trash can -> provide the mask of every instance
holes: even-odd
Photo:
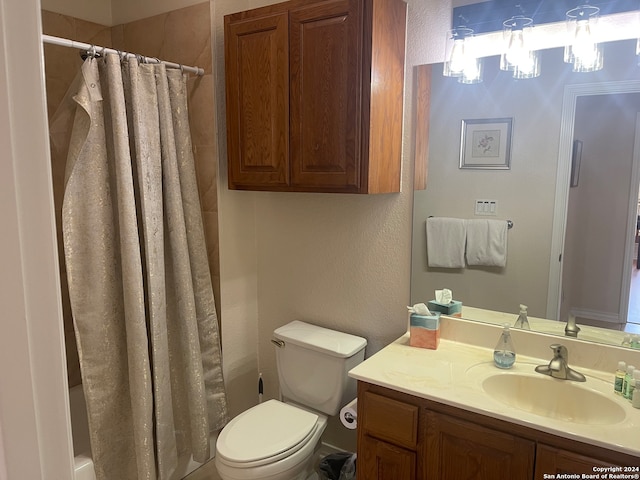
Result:
[[[356,454],[349,452],[341,452],[325,456],[319,463],[320,476],[320,480],[355,480],[356,476]]]

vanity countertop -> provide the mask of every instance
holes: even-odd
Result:
[[[625,420],[614,424],[587,424],[539,415],[502,403],[485,392],[481,383],[487,376],[516,374],[535,375],[550,382],[569,382],[534,373],[535,365],[548,364],[551,357],[544,359],[518,354],[515,365],[510,370],[502,370],[493,366],[493,349],[443,338],[437,350],[410,347],[408,332],[351,370],[348,374],[355,379],[470,411],[532,428],[562,437],[576,440],[640,457],[640,409],[633,408],[630,402],[613,393],[613,373],[572,365],[570,357],[569,366],[588,377],[585,383],[572,382],[577,388],[595,390],[618,404],[624,410]],[[582,400],[577,395],[575,401],[578,405]]]

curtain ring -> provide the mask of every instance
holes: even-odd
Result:
[[[90,58],[95,59],[97,54],[96,48],[95,45],[91,45],[90,50],[89,48],[88,54]]]
[[[178,65],[180,66],[180,70],[183,75],[185,74],[184,65],[182,64]]]

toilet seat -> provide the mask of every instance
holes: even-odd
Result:
[[[291,456],[304,447],[315,437],[321,423],[324,428],[324,422],[319,422],[319,416],[306,410],[275,400],[269,400],[244,412],[232,420],[221,432],[218,438],[216,448],[216,456],[218,461],[235,468],[251,468],[273,463],[283,458]]]

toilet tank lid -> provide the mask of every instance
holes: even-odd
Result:
[[[287,342],[342,358],[348,358],[356,354],[367,346],[367,340],[361,337],[321,327],[300,321],[294,321],[275,330],[274,333],[275,338]]]

